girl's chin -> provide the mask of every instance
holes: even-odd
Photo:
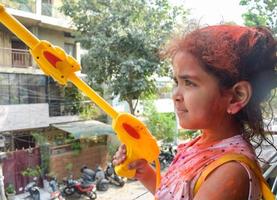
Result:
[[[179,124],[181,128],[185,129],[189,129],[196,130],[200,129],[200,127],[189,123],[188,122],[184,122],[180,121]]]

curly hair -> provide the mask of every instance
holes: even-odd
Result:
[[[265,112],[264,102],[268,102],[271,96],[271,90],[277,87],[277,57],[276,50],[277,42],[274,38],[270,30],[264,27],[246,27],[234,25],[217,25],[203,28],[197,29],[184,36],[174,38],[161,53],[163,57],[169,58],[173,59],[176,53],[180,51],[185,51],[190,53],[196,57],[202,64],[205,71],[212,75],[218,80],[221,91],[232,87],[236,82],[244,80],[251,84],[253,93],[249,102],[240,112],[235,115],[236,120],[238,121],[243,129],[243,135],[246,140],[256,142],[256,147],[261,146],[262,141],[265,140],[273,146],[271,141],[265,136],[268,131],[264,126],[263,117],[263,112]]]

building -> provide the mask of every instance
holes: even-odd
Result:
[[[70,85],[65,88],[56,83],[52,78],[45,76],[35,63],[28,50],[28,47],[4,26],[0,23],[0,136],[0,151],[13,152],[17,150],[28,149],[32,152],[32,148],[39,146],[35,141],[34,134],[46,136],[47,140],[43,143],[47,143],[50,149],[50,159],[49,163],[51,172],[64,175],[65,167],[67,164],[76,163],[71,171],[78,173],[82,164],[94,167],[96,165],[102,165],[106,162],[108,134],[112,134],[111,127],[104,124],[95,123],[92,121],[80,121],[79,109],[81,102],[73,97],[78,94],[76,88]],[[70,19],[61,14],[58,9],[61,5],[61,0],[25,0],[21,1],[11,0],[0,0],[0,2],[6,6],[7,11],[15,17],[40,39],[46,40],[57,46],[61,47],[70,55],[74,57],[80,62],[80,47],[72,34],[74,30],[70,24]],[[76,146],[71,143],[65,142],[66,139],[71,138],[71,142],[78,139],[79,143],[81,139],[91,135],[95,135],[92,139],[86,142],[86,146],[85,153],[80,155],[77,161],[72,152]],[[18,189],[23,183],[16,183],[18,174],[14,176],[12,170],[4,164],[4,174],[5,178],[14,183]],[[35,165],[37,161],[31,160],[29,164]],[[70,127],[77,126],[77,129],[71,128],[65,129],[66,125]],[[93,159],[88,159],[93,153],[96,157]],[[83,135],[78,130],[85,130]],[[94,129],[102,127],[101,131]],[[45,158],[36,159],[42,161]],[[87,163],[81,163],[83,159]],[[60,159],[66,157],[65,161]],[[12,161],[7,159],[7,163]]]

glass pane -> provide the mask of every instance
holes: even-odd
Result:
[[[9,74],[0,74],[0,85],[9,85]]]
[[[0,85],[0,95],[1,93],[0,98],[0,105],[8,105],[9,103],[9,86],[7,85]]]
[[[11,85],[10,88],[10,104],[19,104],[19,90],[18,85]]]
[[[27,85],[20,85],[20,89],[19,93],[20,103],[23,104],[28,104],[28,89]]]
[[[20,103],[45,103],[46,101],[46,77],[41,75],[25,75],[21,74],[20,77]]]
[[[19,81],[19,75],[17,74],[9,74],[10,85],[13,85],[18,87]]]
[[[75,53],[74,55],[74,44],[65,43],[64,46],[65,52],[69,55],[74,57]]]

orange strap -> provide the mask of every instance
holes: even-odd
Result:
[[[266,181],[262,175],[260,168],[256,163],[247,157],[243,155],[234,153],[229,153],[224,155],[207,166],[201,174],[196,183],[194,189],[194,195],[196,194],[202,184],[210,173],[218,167],[223,164],[232,161],[237,161],[242,162],[248,165],[253,172],[255,173],[258,178],[259,179],[263,197],[264,200],[275,200],[274,194],[271,191]]]

